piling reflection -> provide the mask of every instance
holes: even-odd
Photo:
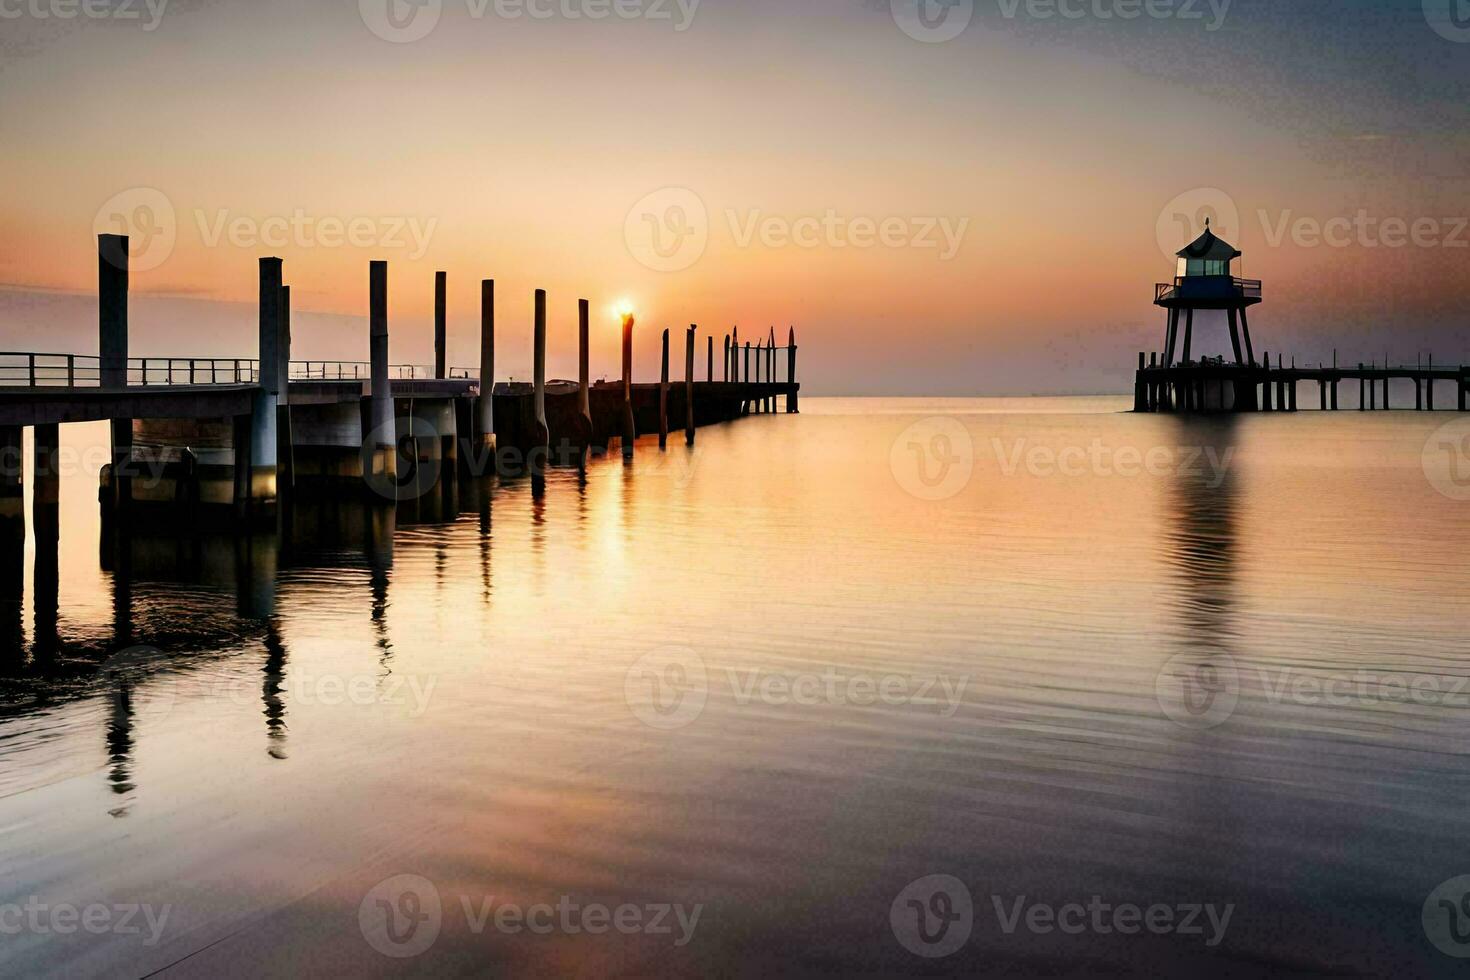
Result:
[[[266,722],[267,754],[277,760],[286,760],[286,707],[281,695],[284,686],[284,682],[287,653],[278,622],[273,619],[268,626],[265,641],[267,656],[262,672],[264,676],[262,692],[263,712]]]

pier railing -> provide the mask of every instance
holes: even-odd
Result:
[[[126,367],[127,385],[234,385],[259,383],[259,360],[251,358],[161,357],[128,357]],[[44,352],[0,351],[0,387],[67,388],[96,388],[101,386],[101,358],[96,355]],[[371,374],[369,361],[291,361],[288,376],[293,380],[368,380]],[[425,379],[433,377],[433,367],[422,365],[390,365],[390,377],[400,379]]]

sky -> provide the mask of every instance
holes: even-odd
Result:
[[[96,351],[96,232],[128,230],[133,243],[131,348],[135,355],[254,357],[258,257],[280,255],[292,290],[294,358],[367,359],[368,260],[389,260],[391,360],[431,364],[434,271],[449,273],[449,363],[470,368],[477,362],[480,279],[496,279],[500,376],[528,377],[533,290],[548,289],[552,377],[575,376],[576,300],[593,303],[593,377],[618,375],[616,303],[638,310],[637,378],[656,378],[659,330],[695,325],[718,341],[736,324],[745,338],[796,328],[804,392],[839,395],[995,395],[1127,391],[1138,352],[1161,347],[1164,321],[1151,296],[1206,218],[1244,253],[1240,273],[1263,280],[1265,301],[1250,318],[1255,348],[1310,362],[1419,358],[1470,364],[1470,2],[1448,0],[417,0],[0,0],[0,349]],[[1196,353],[1228,353],[1224,324],[1196,323]]]

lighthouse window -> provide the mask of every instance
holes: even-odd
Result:
[[[1207,260],[1204,264],[1204,275],[1211,276],[1222,276],[1228,274],[1228,262],[1217,260]]]

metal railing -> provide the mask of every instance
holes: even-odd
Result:
[[[162,357],[129,357],[126,362],[125,375],[127,385],[202,385],[255,384],[259,382],[259,359]],[[96,355],[0,351],[0,387],[65,388],[101,388],[102,359]],[[365,381],[371,378],[371,366],[369,361],[308,361],[290,361],[288,377],[292,380],[326,380]],[[432,366],[401,364],[389,366],[389,378],[410,380],[433,379],[434,372]]]
[[[1171,282],[1155,284],[1155,303],[1176,298],[1182,285],[1189,283],[1199,285],[1202,297],[1208,290],[1209,279],[1222,280],[1227,277],[1186,276],[1188,277],[1177,277]],[[1262,281],[1231,277],[1230,282],[1231,289],[1240,297],[1250,299],[1260,299],[1262,295]]]

